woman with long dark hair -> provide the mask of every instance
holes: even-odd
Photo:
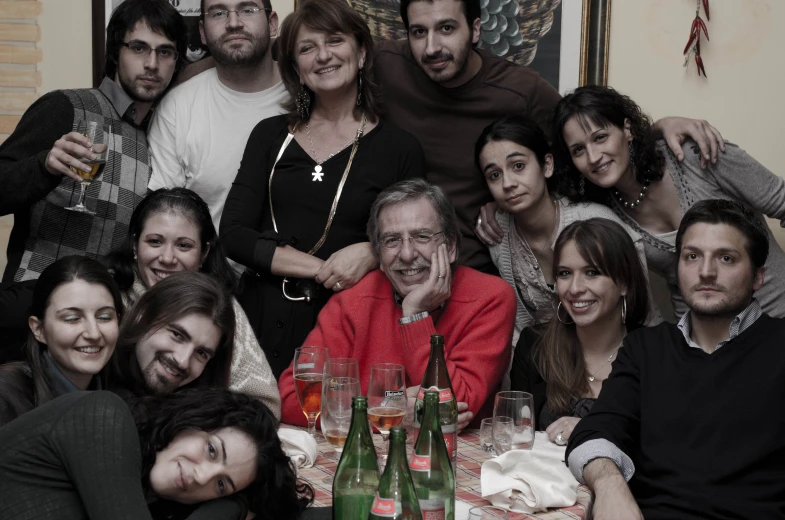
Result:
[[[193,505],[238,494],[244,500],[213,502],[192,518],[245,519],[245,503],[251,511],[274,518],[293,519],[312,501],[313,492],[309,486],[298,482],[289,458],[283,452],[276,432],[277,421],[264,404],[248,396],[218,389],[191,389],[164,395],[150,395],[132,398],[126,403],[117,395],[104,391],[71,393],[44,405],[0,429],[0,473],[3,477],[0,489],[0,518],[49,518],[63,520],[88,518],[140,520],[152,518],[147,502],[157,511],[176,511],[178,519],[185,512],[175,504]]]
[[[0,365],[0,426],[60,395],[80,390],[101,389],[100,375],[112,356],[118,336],[119,320],[123,313],[123,303],[116,284],[104,266],[95,260],[80,256],[66,256],[49,265],[41,274],[34,289],[29,321],[29,335],[25,348],[26,361]]]
[[[278,41],[278,62],[283,82],[291,97],[287,114],[261,121],[250,135],[237,177],[225,203],[220,232],[230,258],[248,268],[243,278],[243,291],[239,298],[278,378],[292,361],[295,348],[301,346],[332,293],[350,288],[378,264],[364,231],[373,201],[383,189],[403,179],[424,176],[423,151],[415,138],[380,117],[379,91],[373,75],[374,45],[366,21],[343,0],[304,1],[282,24]]]
[[[202,272],[215,282],[204,287],[214,287],[213,293],[224,292],[231,295],[237,286],[236,277],[226,258],[216,233],[207,204],[194,192],[186,188],[158,189],[148,194],[133,212],[125,241],[107,259],[129,308],[142,298],[147,291],[177,272]],[[278,418],[280,414],[280,399],[275,378],[245,314],[236,299],[232,297],[230,302],[235,314],[229,382],[230,389],[260,398]],[[134,348],[126,348],[128,343],[133,345],[151,330],[136,328],[135,339],[131,340],[126,331],[123,335],[123,348],[117,353],[130,356]],[[189,297],[185,295],[182,300],[187,306]],[[163,311],[167,302],[161,302]]]
[[[696,144],[688,139],[683,144],[684,161],[680,162],[664,141],[656,135],[647,116],[633,100],[608,87],[588,86],[579,88],[559,101],[554,113],[553,134],[554,151],[559,189],[574,201],[593,201],[610,206],[623,221],[642,236],[649,267],[667,279],[677,317],[687,310],[679,291],[676,273],[675,237],[683,214],[699,200],[720,199],[739,201],[754,209],[760,220],[764,215],[785,222],[785,180],[771,172],[735,144],[726,143],[724,153],[704,170],[700,167],[701,160]],[[774,317],[785,317],[785,254],[771,235],[765,283],[755,294],[765,312]]]
[[[560,234],[555,244],[552,268],[556,278],[556,290],[559,300],[556,315],[541,334],[530,328],[524,330],[518,342],[510,375],[512,389],[533,393],[537,428],[547,430],[551,440],[564,445],[577,422],[588,413],[610,372],[612,364],[627,332],[642,326],[648,312],[649,294],[646,276],[633,243],[626,231],[618,223],[601,218],[571,223]]]

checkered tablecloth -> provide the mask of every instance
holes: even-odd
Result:
[[[478,430],[466,430],[458,436],[457,481],[456,500],[475,506],[491,505],[482,496],[480,486],[481,465],[492,456],[483,451],[479,445]],[[299,468],[299,477],[309,482],[314,489],[315,497],[314,506],[332,506],[332,477],[336,469],[337,461],[325,456],[334,450],[321,435],[317,435],[319,454],[313,468]],[[592,496],[587,487],[579,486],[577,493],[577,503],[572,506],[529,515],[514,513],[510,513],[510,520],[530,520],[585,519],[591,506]],[[377,448],[381,447],[381,439],[379,435],[373,435]]]

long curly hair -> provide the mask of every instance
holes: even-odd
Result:
[[[144,485],[149,488],[149,474],[155,463],[157,453],[163,450],[180,434],[188,430],[210,432],[229,427],[239,430],[252,439],[257,448],[256,473],[254,481],[244,490],[240,492],[253,512],[277,519],[295,519],[313,500],[313,489],[307,484],[297,479],[296,471],[289,457],[283,451],[277,432],[278,423],[269,408],[257,399],[227,390],[214,388],[185,389],[168,395],[150,395],[131,397],[127,401],[138,430],[142,452]]]
[[[580,186],[582,175],[575,166],[564,137],[564,126],[571,120],[576,119],[586,132],[592,123],[595,127],[605,128],[611,125],[623,130],[628,120],[632,141],[630,161],[638,183],[643,184],[659,181],[664,175],[664,158],[656,147],[656,135],[652,128],[651,120],[633,100],[610,87],[592,85],[577,88],[573,93],[562,98],[554,110],[552,128],[552,139],[557,191],[573,201],[591,201],[609,205],[610,190],[598,186],[584,178],[582,195]]]

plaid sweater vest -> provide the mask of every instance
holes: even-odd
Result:
[[[127,235],[132,212],[146,194],[150,173],[150,159],[145,132],[124,121],[104,95],[98,89],[62,90],[74,107],[74,118],[72,128],[76,129],[79,122],[85,120],[112,125],[106,166],[103,173],[86,188],[85,203],[96,215],[75,212],[64,209],[77,203],[80,191],[80,183],[64,176],[58,186],[31,208],[30,232],[20,266],[13,277],[15,281],[36,279],[47,266],[63,256],[80,255],[96,258],[102,257],[121,244]]]

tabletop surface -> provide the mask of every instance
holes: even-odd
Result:
[[[458,436],[457,483],[456,500],[464,502],[471,506],[479,506],[492,505],[481,495],[480,476],[482,464],[493,456],[482,450],[479,443],[478,430],[466,430]],[[309,483],[313,487],[315,496],[314,507],[329,507],[332,503],[332,477],[336,471],[337,461],[325,456],[334,450],[321,435],[316,435],[319,453],[317,459],[312,467],[298,469],[298,476]],[[542,513],[528,514],[510,513],[510,520],[541,519],[555,520],[560,519],[586,519],[586,511],[590,509],[592,499],[590,491],[584,486],[578,486],[576,504],[570,507],[551,510]],[[380,435],[373,435],[377,449],[381,444]]]

